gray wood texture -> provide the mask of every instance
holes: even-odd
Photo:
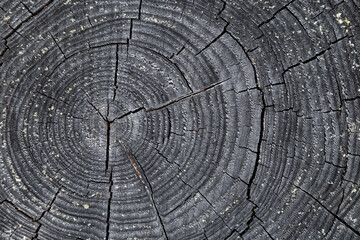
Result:
[[[268,239],[360,239],[360,120],[359,1],[355,0],[292,0],[250,1],[222,0],[126,0],[0,0],[0,239],[241,239],[245,240]]]

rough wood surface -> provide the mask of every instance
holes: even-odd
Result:
[[[262,1],[210,0],[173,1],[167,0],[0,0],[0,7],[0,145],[0,229],[2,239],[295,239],[360,239],[360,120],[359,1],[355,0],[281,0]]]

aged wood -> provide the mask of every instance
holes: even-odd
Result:
[[[1,0],[0,5],[0,139],[0,229],[1,239],[310,239],[360,239],[360,119],[359,2],[354,0],[287,1],[191,0],[105,0]]]

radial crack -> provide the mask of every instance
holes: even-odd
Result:
[[[119,48],[119,44],[116,44],[116,63],[115,67],[114,80],[114,86],[113,101],[115,100],[118,87],[117,84],[118,72],[119,56],[119,52],[118,54]]]
[[[342,189],[342,197],[338,206],[335,214],[338,215],[340,211],[341,204],[342,204],[344,199],[345,193],[344,189]],[[326,232],[325,237],[329,234],[329,231],[330,233],[332,229],[335,224],[335,221],[333,221],[328,231]]]
[[[2,201],[1,200],[0,205],[6,203],[10,205],[12,207],[18,212],[30,220],[35,221],[36,221],[36,218],[34,218],[29,215],[19,208],[12,202],[6,199]]]
[[[140,108],[130,111],[118,117],[113,119],[114,120],[109,121],[109,123],[113,123],[114,121],[119,120],[123,118],[132,114],[134,114],[140,111],[145,110],[145,109],[144,107],[140,107]]]
[[[226,22],[226,24],[222,32],[209,43],[202,49],[197,53],[194,55],[197,56],[202,53],[202,52],[208,48],[220,38],[227,32],[226,30],[229,24],[229,22]]]
[[[287,9],[288,6],[296,0],[293,0],[289,2],[282,7],[278,9],[278,10],[273,13],[272,17],[267,20],[264,21],[259,24],[258,27],[259,28],[265,24],[269,22],[274,19],[276,15],[280,12],[285,9]]]
[[[35,222],[38,222],[39,224],[37,228],[34,233],[34,237],[31,238],[33,239],[38,239],[38,234],[40,230],[41,226],[42,228],[42,223],[39,223],[39,222],[43,217],[45,214],[45,213],[49,212],[52,206],[56,199],[62,188],[61,186],[55,194],[53,198],[48,205],[48,208],[44,211],[42,213],[39,217],[35,219]]]
[[[113,194],[112,189],[113,185],[112,172],[112,168],[110,172],[109,183],[109,196],[107,209],[107,213],[106,228],[106,240],[108,240],[110,232],[109,233],[110,225],[110,221],[111,207],[111,203]]]
[[[108,121],[106,121],[106,156],[105,169],[105,173],[107,172],[109,164],[110,152],[110,134],[111,130],[110,125],[112,124]]]
[[[121,143],[123,147],[125,152],[130,160],[137,174],[144,185],[146,189],[151,201],[158,218],[160,223],[162,227],[163,232],[166,238],[167,240],[168,238],[168,236],[163,222],[156,204],[155,203],[153,191],[151,184],[147,177],[143,168],[139,161],[134,157],[132,157],[126,146],[122,143]],[[137,167],[138,165],[139,167],[139,168]]]
[[[168,106],[180,101],[184,99],[188,98],[206,91],[211,89],[227,81],[232,78],[228,78],[224,80],[216,83],[212,84],[211,85],[201,89],[195,91],[181,96],[175,99],[169,101],[160,106],[155,107],[147,109],[146,112],[150,112],[162,109],[167,107]]]
[[[63,100],[59,100],[46,94],[39,91],[37,91],[37,93],[43,96],[52,100],[56,102],[60,102],[58,101],[65,103],[63,104],[69,105],[69,103],[68,103]]]
[[[223,0],[221,0],[223,4],[223,5],[219,12],[217,13],[216,18],[217,19],[225,9],[226,7],[226,2]]]
[[[164,158],[167,163],[168,161],[168,163],[173,165],[173,164],[177,165],[177,166],[180,172],[180,165],[174,161],[174,162],[169,161],[167,157],[161,153],[159,149],[158,150],[157,146],[154,146],[154,148],[160,156]]]
[[[138,20],[142,19],[141,18],[142,3],[142,0],[139,1],[138,14]]]
[[[275,240],[270,234],[267,230],[263,225],[259,223],[259,224],[262,228],[267,234],[271,240]],[[257,219],[259,219],[258,217]]]
[[[286,8],[290,14],[294,17],[299,24],[300,26],[308,37],[309,37],[310,40],[311,38],[307,30],[303,24],[301,22],[297,16],[287,7]]]
[[[316,59],[320,56],[324,54],[328,51],[331,50],[332,46],[333,45],[342,40],[346,38],[350,38],[354,36],[351,35],[351,36],[346,35],[342,37],[333,42],[330,43],[328,48],[325,49],[319,52],[313,56],[303,61],[301,61],[295,64],[290,66],[286,69],[285,68],[282,74],[284,76],[285,73],[291,70],[291,69],[296,67],[302,64],[305,64],[312,61]]]
[[[66,60],[67,58],[64,52],[60,46],[59,45],[55,38],[51,33],[50,31],[49,34],[57,46],[64,57]]]
[[[106,123],[107,121],[107,119],[103,116],[99,110],[99,109],[96,108],[94,104],[92,104],[88,99],[87,101],[97,112]]]

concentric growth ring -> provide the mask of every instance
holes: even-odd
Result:
[[[360,94],[357,29],[359,16],[354,2],[313,4],[297,1],[276,4],[235,1],[168,1],[122,0],[98,1],[69,0],[5,1],[0,6],[2,17],[0,116],[1,145],[0,166],[0,231],[4,239],[296,239],[332,239],[342,235],[349,239],[359,237],[358,204],[359,168],[359,130],[360,122],[358,108]]]

